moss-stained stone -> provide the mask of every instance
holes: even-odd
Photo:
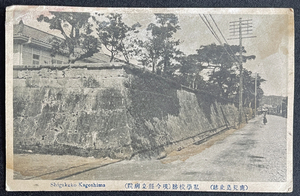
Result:
[[[23,152],[29,149],[36,153],[59,154],[67,154],[83,156],[122,158],[128,159],[137,154],[144,157],[158,156],[164,150],[164,146],[181,141],[227,126],[234,126],[237,121],[237,109],[233,104],[225,103],[206,94],[192,91],[183,90],[179,84],[148,72],[133,68],[126,67],[122,69],[111,69],[93,70],[85,69],[81,73],[80,68],[69,68],[57,71],[51,69],[48,75],[47,69],[43,68],[42,72],[35,70],[28,70],[20,72],[14,79],[13,113],[14,117],[14,152]]]

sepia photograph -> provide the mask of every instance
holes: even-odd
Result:
[[[6,11],[6,191],[104,191],[111,190],[134,191],[197,191],[228,192],[293,192],[293,112],[294,90],[294,14],[292,9],[280,8],[94,8],[47,6],[10,6]]]

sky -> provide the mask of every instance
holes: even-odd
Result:
[[[229,31],[229,21],[237,21],[240,17],[244,20],[248,19],[252,19],[253,27],[252,36],[256,36],[255,38],[243,39],[242,43],[247,52],[246,55],[255,55],[257,59],[245,62],[243,66],[254,73],[256,72],[267,81],[261,85],[265,95],[270,95],[287,96],[287,78],[288,74],[287,70],[288,58],[288,54],[293,52],[289,46],[289,37],[292,33],[288,29],[289,20],[287,14],[261,14],[262,12],[255,14],[247,12],[247,14],[237,14],[234,9],[228,14],[222,14],[223,10],[215,11],[211,14],[228,43],[231,45],[238,45],[240,40],[227,40],[230,38]],[[201,19],[197,11],[185,12],[176,13],[181,29],[173,36],[177,39],[181,39],[181,43],[179,47],[185,54],[193,54],[202,45],[207,45],[213,43],[219,44]],[[28,25],[59,36],[59,31],[54,31],[49,29],[48,24],[41,22],[37,22],[36,18],[41,14],[52,16],[49,12],[44,10],[28,9],[14,12],[14,23],[18,23],[22,19],[24,23]],[[141,36],[145,36],[146,31],[145,29],[149,23],[156,21],[154,15],[148,10],[141,12],[129,10],[123,13],[123,21],[129,25],[139,22],[142,25]],[[205,11],[207,18],[210,12]],[[210,17],[210,21],[213,26],[213,22]],[[219,38],[222,35],[218,32]],[[111,10],[111,12],[116,12],[116,10]],[[214,25],[215,31],[218,31]]]

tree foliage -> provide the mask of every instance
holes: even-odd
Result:
[[[49,28],[59,30],[65,39],[53,38],[52,43],[52,47],[53,55],[58,54],[68,55],[70,63],[89,57],[100,50],[101,43],[110,53],[110,61],[113,61],[117,55],[122,55],[127,63],[130,55],[135,55],[135,59],[139,61],[145,66],[152,67],[152,72],[174,79],[184,85],[197,89],[206,90],[217,96],[237,101],[239,96],[239,71],[240,47],[237,45],[220,45],[212,44],[201,46],[197,49],[195,54],[185,55],[178,48],[180,40],[173,37],[180,28],[177,16],[173,14],[155,14],[155,22],[148,25],[146,29],[147,35],[140,39],[136,37],[141,26],[139,23],[129,26],[123,22],[122,14],[112,13],[106,15],[97,13],[91,17],[96,24],[94,28],[89,20],[91,16],[89,13],[63,12],[50,12],[52,17],[40,15],[37,21],[43,21],[49,24]],[[243,73],[243,102],[245,106],[254,107],[254,78],[252,72],[244,68]],[[258,75],[257,84],[257,101],[263,96],[263,91],[260,84],[265,81]],[[245,63],[250,60],[256,59],[254,55],[246,55],[247,51],[242,46],[242,62]],[[93,27],[96,31],[98,38],[96,38],[92,35]]]
[[[179,46],[180,40],[174,40],[173,35],[181,28],[178,24],[178,19],[176,15],[172,14],[155,14],[156,19],[156,23],[150,23],[147,28],[149,36],[145,42],[141,40],[137,41],[138,46],[142,48],[140,55],[139,61],[143,63],[144,65],[151,66],[153,72],[157,72],[159,74],[162,72],[164,76],[169,76],[173,74],[176,69],[177,62],[178,58],[183,53],[175,46]]]
[[[239,84],[239,66],[237,62],[239,58],[239,53],[240,49],[239,46],[233,45],[226,45],[222,46],[222,45],[211,44],[206,46],[201,46],[197,51],[200,60],[204,63],[206,67],[212,70],[209,77],[209,82],[216,85],[216,87],[220,89],[217,91],[221,93],[217,96],[221,96],[226,99],[231,98],[236,95],[238,90]],[[247,56],[243,54],[242,58],[244,63],[249,60],[255,59],[254,55]],[[246,54],[246,50],[243,47],[242,51]]]
[[[90,13],[68,12],[49,12],[53,15],[50,18],[41,14],[37,19],[39,22],[43,21],[49,24],[49,28],[52,29],[59,30],[64,38],[65,39],[60,39],[55,37],[51,40],[52,44],[52,55],[61,54],[69,57],[69,63],[73,63],[79,60],[90,57],[95,53],[99,52],[99,44],[98,39],[91,35],[92,31],[92,25],[88,21],[90,17]]]
[[[180,63],[180,67],[176,76],[176,79],[181,83],[184,85],[197,89],[198,88],[203,88],[205,87],[205,83],[202,76],[201,77],[201,72],[204,68],[203,63],[197,54],[190,54],[192,55],[184,56],[178,59],[179,63]]]
[[[176,80],[183,84],[192,88],[205,90],[208,91],[216,96],[219,96],[229,100],[238,101],[240,81],[239,79],[240,75],[239,66],[239,54],[240,50],[239,46],[233,45],[223,45],[209,44],[211,45],[202,46],[197,50],[197,54],[193,54],[180,58],[180,62],[181,66]],[[243,75],[243,100],[244,106],[250,107],[254,107],[254,102],[255,94],[254,96],[255,87],[254,83],[255,79],[251,71],[244,68]],[[257,83],[257,101],[263,96],[263,91],[260,86],[265,80],[258,76]],[[245,55],[246,51],[244,47],[242,49],[242,59],[244,64],[249,60],[255,59],[255,55]],[[203,75],[207,75],[207,79],[205,81]]]
[[[129,56],[127,48],[124,42],[126,38],[130,37],[130,33],[137,33],[137,27],[138,27],[142,26],[138,23],[137,23],[131,26],[129,26],[123,22],[122,18],[122,14],[112,13],[111,13],[105,17],[108,19],[107,21],[103,20],[99,21],[95,16],[93,16],[94,22],[95,20],[97,24],[97,28],[96,28],[99,39],[101,42],[110,53],[111,57],[110,61],[113,61],[116,55],[120,53],[122,54],[126,62],[129,62]],[[98,14],[99,17],[102,14]]]
[[[251,107],[254,108],[255,104],[255,77],[252,72],[246,69],[244,69],[243,72],[243,105],[247,107]],[[264,93],[262,89],[261,88],[261,83],[265,81],[267,81],[260,77],[262,76],[257,75],[257,105],[259,105],[259,100],[261,100],[263,96]],[[239,92],[238,91],[237,98],[239,94]]]

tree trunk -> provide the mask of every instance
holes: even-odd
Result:
[[[155,64],[156,63],[152,62],[152,73],[155,73]]]
[[[110,62],[112,62],[114,58],[114,55],[112,51],[111,54]]]

